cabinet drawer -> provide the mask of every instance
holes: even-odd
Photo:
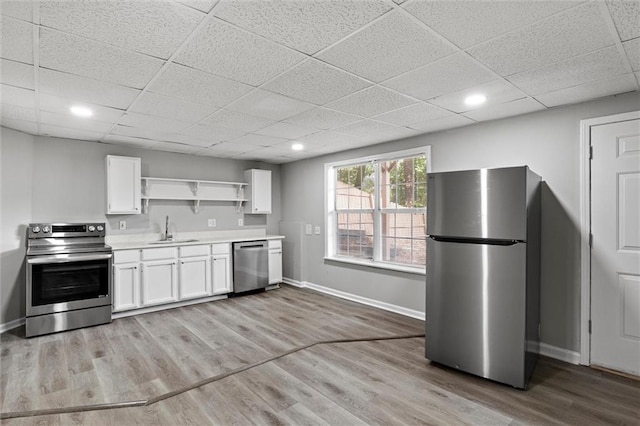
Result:
[[[176,251],[175,247],[162,247],[164,248],[142,249],[142,260],[146,261],[149,260],[154,260],[176,258]]]
[[[197,245],[193,246],[185,246],[179,247],[179,253],[180,257],[206,256],[210,255],[209,254],[209,245]]]
[[[212,247],[212,254],[226,254],[230,253],[229,244],[225,243],[223,244],[214,244],[210,247]]]
[[[281,249],[282,247],[282,241],[280,240],[269,240],[268,243],[268,248],[271,249]]]
[[[139,262],[140,260],[140,250],[134,249],[136,250],[118,250],[113,252],[113,260],[114,264],[128,263]]]

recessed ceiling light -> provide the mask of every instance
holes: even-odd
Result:
[[[304,149],[304,145],[300,143],[295,143],[291,145],[291,149],[297,151],[303,150]]]
[[[482,104],[486,102],[487,98],[485,95],[481,94],[474,94],[466,97],[464,101],[466,105],[471,106],[477,106]]]
[[[93,115],[93,111],[90,109],[86,107],[80,106],[74,106],[70,108],[71,113],[77,116],[82,117],[90,117]]]

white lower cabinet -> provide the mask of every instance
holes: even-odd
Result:
[[[194,298],[207,296],[211,294],[211,276],[210,272],[211,266],[211,261],[208,255],[203,257],[196,257],[180,258],[179,273],[180,300],[190,299]]]
[[[268,284],[278,284],[282,282],[283,275],[282,270],[282,240],[269,240],[268,247],[268,266],[269,270],[268,277],[269,279]]]
[[[177,262],[175,258],[172,259],[142,262],[142,306],[148,306],[166,303],[174,302],[178,300]]]
[[[113,264],[113,311],[116,312],[139,308],[140,306],[140,278],[139,263],[126,263],[122,264]]]
[[[113,281],[113,312],[120,312],[186,300],[226,294],[233,291],[230,249],[228,243],[187,246],[155,248],[130,250],[114,250]]]

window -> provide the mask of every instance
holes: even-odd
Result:
[[[422,273],[426,260],[426,184],[429,165],[429,146],[421,149],[393,153],[344,162],[327,164],[325,168],[327,187],[326,195],[327,215],[327,258],[403,270],[419,269]]]

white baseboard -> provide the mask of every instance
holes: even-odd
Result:
[[[0,334],[5,332],[16,328],[21,326],[25,324],[25,319],[24,317],[6,323],[0,324]]]
[[[421,312],[394,305],[341,291],[308,282],[284,278],[282,282],[301,288],[308,288],[313,290],[360,303],[370,306],[386,310],[425,321],[425,314]],[[552,358],[576,365],[580,365],[580,355],[579,353],[540,342],[540,354]]]
[[[559,360],[576,365],[580,364],[581,357],[579,352],[569,350],[561,348],[541,342],[540,343],[540,355],[542,355]]]
[[[323,293],[331,295],[370,306],[389,311],[424,321],[426,315],[422,312],[368,298],[319,285],[304,281],[302,282],[294,280],[285,277],[282,282],[298,287],[311,289]]]

